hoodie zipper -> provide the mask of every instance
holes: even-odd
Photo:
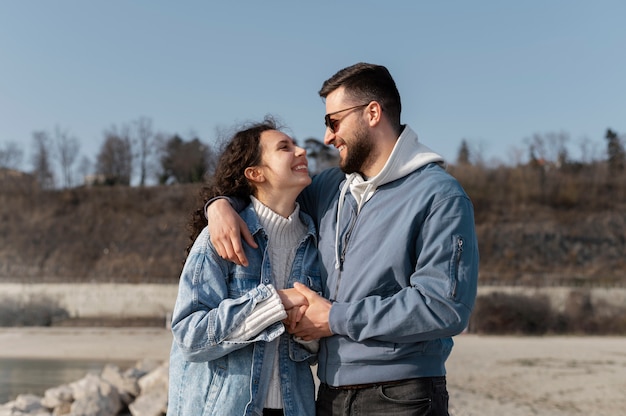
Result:
[[[345,238],[343,240],[343,245],[340,256],[339,260],[340,262],[338,270],[338,274],[334,294],[335,296],[332,297],[333,300],[336,300],[338,293],[342,276],[343,266],[349,242],[358,217],[356,214],[348,229],[345,234]]]

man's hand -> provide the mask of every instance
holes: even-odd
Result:
[[[298,307],[303,305],[307,306],[308,304],[307,298],[296,289],[291,287],[290,289],[286,289],[278,290],[277,292],[282,302],[285,309],[290,309],[294,307]]]
[[[284,307],[288,315],[283,321],[287,328],[288,332],[290,332],[294,330],[297,324],[301,319],[308,306],[308,302],[305,296],[301,294],[298,290],[292,288],[290,289],[285,289],[277,291]]]
[[[242,238],[254,249],[258,247],[247,227],[244,221],[232,207],[228,201],[224,199],[218,199],[210,204],[207,208],[207,213],[209,232],[211,241],[219,255],[225,259],[244,266],[248,266],[248,261],[243,249]]]
[[[332,335],[328,322],[331,306],[331,302],[320,296],[303,284],[295,283],[294,287],[299,293],[305,297],[308,303],[308,307],[294,329],[288,332],[307,341],[320,338],[327,337]]]

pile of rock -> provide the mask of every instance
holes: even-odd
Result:
[[[107,365],[100,374],[90,373],[80,380],[64,385],[48,389],[42,397],[28,394],[20,395],[14,400],[0,406],[0,416],[59,416],[63,415],[76,416],[112,416],[121,415],[144,416],[165,416],[167,405],[168,373],[168,364],[151,361],[141,361],[131,368],[124,371],[114,365]]]

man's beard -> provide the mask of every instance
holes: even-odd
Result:
[[[363,171],[371,161],[369,160],[374,147],[372,138],[367,130],[360,126],[356,129],[349,147],[347,146],[345,159],[340,163],[340,167],[343,172],[348,174],[353,173],[357,173],[362,174]]]

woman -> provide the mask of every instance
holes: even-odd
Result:
[[[180,279],[178,295],[172,317],[173,344],[170,356],[170,367],[168,415],[194,416],[199,415],[315,415],[313,378],[310,366],[316,359],[317,344],[297,340],[286,332],[282,321],[288,317],[284,307],[290,308],[288,298],[284,297],[285,307],[278,291],[292,287],[295,282],[304,283],[317,293],[321,291],[314,226],[311,219],[300,211],[295,197],[312,181],[308,174],[306,152],[287,135],[279,131],[272,120],[267,119],[235,134],[219,160],[212,185],[205,190],[207,199],[219,195],[235,195],[251,202],[241,213],[258,246],[257,250],[245,245],[248,266],[240,266],[222,259],[212,246],[206,227],[198,234],[199,224],[207,225],[205,219],[196,219],[192,237],[197,237],[189,251]],[[289,316],[296,320],[297,308],[292,308]]]

